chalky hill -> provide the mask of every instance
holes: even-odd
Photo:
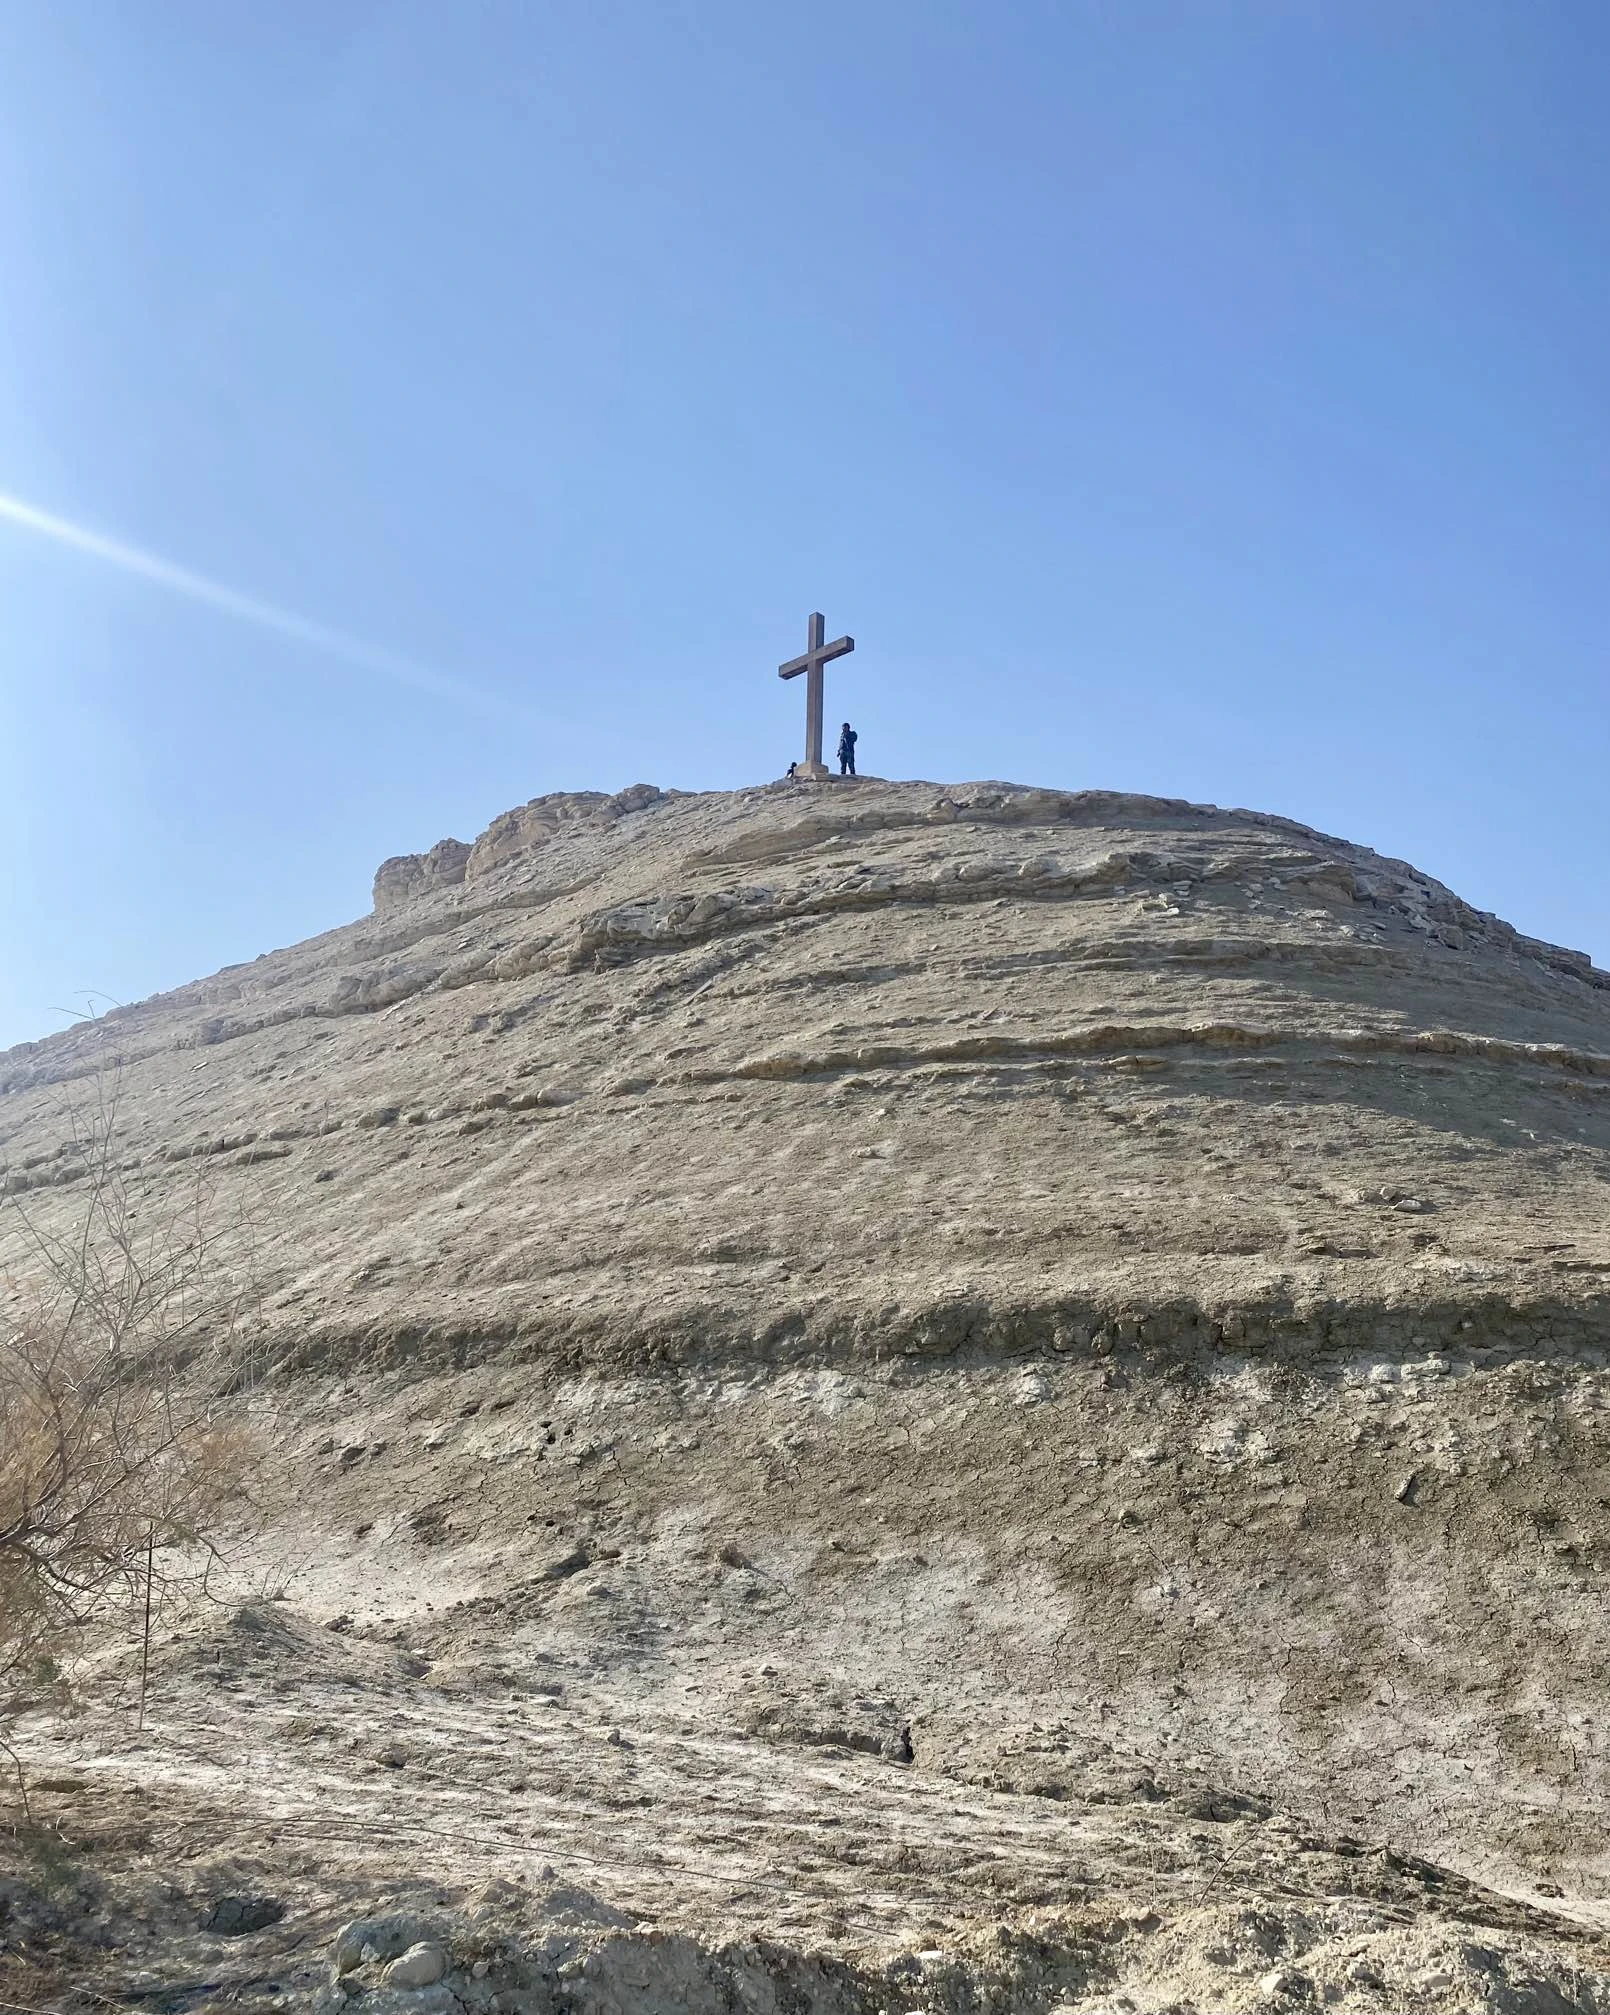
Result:
[[[286,1599],[177,1633],[139,1751],[96,1724],[74,1737],[78,1777],[206,1839],[285,1905],[276,1976],[333,2008],[866,2008],[1610,2007],[1605,1911],[1610,1185],[1610,976],[1473,908],[1414,868],[1279,818],[1132,795],[858,778],[697,795],[649,788],[537,798],[464,842],[383,863],[367,919],[0,1057],[0,1181],[39,1223],[70,1225],[83,1178],[63,1110],[115,1065],[127,1182],[156,1215],[207,1175],[212,1206],[250,1226],[263,1327],[233,1406],[271,1446],[253,1545]],[[329,1956],[288,1933],[367,1911],[392,1927]],[[380,1984],[404,1934],[442,1956],[428,1982]]]

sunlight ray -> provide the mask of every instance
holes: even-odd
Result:
[[[37,507],[0,490],[0,519],[100,560],[171,591],[278,634],[332,658],[433,695],[465,702],[503,717],[524,712],[491,693],[415,661],[257,599],[129,543],[108,536]]]

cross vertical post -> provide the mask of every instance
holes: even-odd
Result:
[[[830,643],[824,643],[825,625],[823,614],[815,611],[808,619],[807,652],[779,666],[779,676],[786,680],[806,673],[806,741],[805,758],[797,773],[808,778],[823,780],[830,774],[822,758],[823,722],[823,669],[826,663],[854,651],[854,638],[846,635]]]
[[[806,753],[807,763],[821,764],[823,760],[823,715],[824,681],[821,653],[825,632],[824,617],[818,612],[811,615],[808,622],[808,668],[806,676]]]

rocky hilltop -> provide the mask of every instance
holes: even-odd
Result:
[[[586,1905],[525,1894],[529,1935],[500,2007],[663,2007],[672,1944],[689,2008],[766,1992],[809,2008],[1610,2007],[1605,1958],[1606,1367],[1610,1344],[1610,975],[1469,905],[1413,867],[1276,817],[1123,794],[860,781],[727,792],[549,796],[377,873],[373,916],[0,1058],[0,1186],[40,1221],[70,1223],[84,1175],[68,1114],[114,1078],[128,1182],[157,1214],[196,1186],[250,1227],[262,1329],[236,1398],[277,1448],[252,1559],[280,1562],[282,1605],[175,1641],[165,1682],[170,1750],[142,1754],[141,1794],[194,1830],[199,1800],[236,1865],[260,1832],[342,1812],[340,1863],[249,1850],[308,1922],[343,1895],[430,1896],[445,1973],[396,2005],[489,2006],[470,1953],[511,1853]],[[323,1992],[381,2008],[386,1931]],[[531,1957],[570,1923],[576,1986]],[[83,1735],[83,1770],[129,1772],[105,1732]],[[182,1762],[204,1701],[217,1777]]]

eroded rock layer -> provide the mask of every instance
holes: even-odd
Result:
[[[1533,1328],[1592,1326],[1610,1247],[1601,1176],[1610,1085],[1610,993],[1584,958],[1527,940],[1403,865],[1270,818],[1104,794],[866,783],[849,789],[605,800],[608,816],[509,814],[480,876],[0,1059],[0,1179],[13,1192],[74,1177],[74,1151],[58,1109],[75,1076],[119,1058],[124,1122],[145,1183],[199,1156],[251,1176],[286,1346],[578,1339],[624,1363],[670,1347],[949,1347],[1023,1329],[1079,1350],[1124,1317],[1187,1336],[1229,1322],[1232,1342],[1313,1321],[1391,1325],[1410,1309],[1442,1339],[1475,1309],[1524,1309]]]

